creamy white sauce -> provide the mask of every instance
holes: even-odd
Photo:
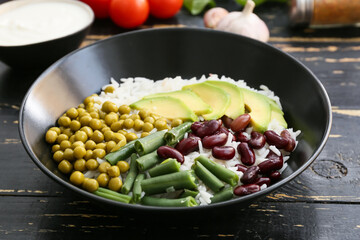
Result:
[[[0,46],[13,46],[24,45],[41,42],[65,36],[73,33],[86,27],[93,19],[93,13],[88,6],[77,1],[69,0],[21,0],[10,2],[0,5]]]

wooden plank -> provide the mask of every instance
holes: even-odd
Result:
[[[0,239],[68,239],[81,239],[85,237],[89,239],[94,239],[118,236],[125,239],[161,239],[166,236],[172,239],[254,239],[357,239],[360,235],[360,221],[358,217],[360,213],[360,206],[347,204],[314,204],[301,202],[293,203],[256,203],[244,209],[232,208],[230,214],[206,214],[190,217],[182,216],[157,217],[156,213],[151,215],[123,214],[116,215],[111,212],[107,212],[88,202],[75,198],[62,199],[58,198],[18,197],[3,197],[0,203]]]

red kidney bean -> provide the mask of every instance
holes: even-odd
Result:
[[[241,162],[245,165],[249,166],[254,164],[255,162],[255,154],[253,150],[249,147],[248,143],[243,142],[239,144],[237,148],[238,151],[241,156]]]
[[[230,128],[231,124],[233,121],[233,119],[228,117],[228,116],[225,115],[221,118],[223,123],[226,128]]]
[[[245,129],[250,122],[251,118],[251,116],[250,115],[246,113],[241,115],[235,119],[233,121],[230,126],[232,131],[237,132]]]
[[[278,148],[281,149],[287,146],[288,142],[289,142],[288,139],[282,137],[272,130],[268,130],[264,132],[264,134],[266,138],[266,140],[269,145],[273,145]]]
[[[283,157],[281,153],[279,157],[277,154],[270,150],[270,151],[266,157],[266,158],[270,160],[279,161],[283,162]]]
[[[251,166],[246,170],[241,178],[241,182],[245,184],[247,184],[254,183],[258,178],[259,167],[257,166]]]
[[[282,137],[286,139],[288,139],[288,143],[284,148],[284,150],[288,152],[292,152],[294,149],[296,144],[295,140],[291,137],[290,133],[286,130],[283,130],[280,135]]]
[[[195,136],[196,137],[190,137],[182,139],[175,147],[179,152],[185,156],[186,155],[199,149],[198,145],[198,141],[201,140],[200,138]]]
[[[238,196],[243,196],[260,191],[260,186],[255,184],[249,184],[245,185],[237,186],[234,190],[234,194]]]
[[[278,171],[273,171],[268,174],[269,178],[273,181],[278,181],[280,179],[281,175],[282,174]]]
[[[245,165],[239,164],[234,165],[237,167],[237,171],[240,171],[244,173],[247,169],[247,167]]]
[[[258,132],[254,131],[252,132],[251,133],[251,138],[248,142],[249,146],[254,149],[259,149],[265,146],[266,140],[264,135]]]
[[[268,160],[266,160],[258,165],[259,168],[261,173],[269,173],[275,170],[278,170],[282,168],[283,164],[283,159],[282,155],[279,156],[274,153],[271,150],[267,156]]]
[[[261,186],[264,184],[267,184],[265,185],[270,186],[271,182],[271,179],[268,177],[261,177],[257,179],[255,179],[257,180],[253,183],[258,185]]]
[[[221,125],[221,122],[216,120],[209,120],[211,121],[206,121],[194,132],[198,137],[202,138],[206,136],[212,135],[217,131],[218,131]]]
[[[222,126],[220,128],[215,134],[224,133],[228,136],[228,135],[230,132],[226,127]],[[236,137],[232,134],[232,141],[236,141]]]
[[[182,164],[184,161],[184,156],[177,150],[176,149],[169,146],[162,146],[158,148],[157,151],[158,156],[163,159],[171,158],[175,158],[176,160]]]
[[[231,132],[225,127],[223,126],[222,125],[216,133],[223,133],[227,134]]]
[[[204,148],[211,149],[216,146],[223,146],[227,141],[227,134],[223,133],[219,133],[221,134],[210,135],[212,136],[206,136],[202,139],[202,143]]]
[[[236,132],[235,135],[236,141],[241,142],[248,142],[249,140],[249,138],[243,133],[245,132],[240,131],[238,132]]]
[[[216,146],[212,148],[212,153],[213,157],[217,158],[218,159],[224,160],[228,160],[232,159],[235,155],[235,149],[233,147],[229,146]]]
[[[195,133],[190,132],[189,134],[188,132],[188,138],[194,138],[201,139],[199,137],[194,134]]]
[[[191,131],[195,134],[198,129],[203,125],[203,122],[194,122],[191,126]]]

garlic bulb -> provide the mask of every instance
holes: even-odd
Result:
[[[219,7],[214,7],[216,8],[212,8],[205,13],[204,16],[204,23],[205,27],[210,28],[215,28],[220,20],[229,13],[226,9]]]
[[[222,18],[218,23],[215,28],[216,29],[239,34],[265,42],[269,41],[269,36],[270,34],[268,28],[264,22],[255,14],[253,12],[255,4],[252,0],[248,0],[242,12],[231,12]]]

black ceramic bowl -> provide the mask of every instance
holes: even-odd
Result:
[[[329,134],[332,120],[330,102],[325,90],[317,78],[302,64],[287,54],[269,45],[241,36],[213,30],[185,28],[173,28],[169,29],[143,30],[115,36],[74,52],[58,61],[45,71],[35,82],[24,99],[20,113],[20,132],[22,141],[28,153],[37,166],[50,177],[65,187],[87,198],[113,209],[142,211],[144,213],[153,211],[160,212],[172,212],[176,211],[187,212],[207,211],[236,205],[242,207],[286,184],[308,167],[320,153],[324,146]],[[179,76],[184,78],[199,77],[211,73],[225,75],[234,79],[243,79],[251,86],[257,88],[264,83],[280,97],[289,126],[302,131],[297,149],[292,153],[288,168],[284,171],[282,180],[262,191],[226,202],[192,208],[163,208],[124,204],[101,198],[85,191],[69,183],[68,177],[60,173],[51,157],[50,147],[44,140],[45,133],[67,109],[80,104],[85,97],[100,91],[102,86],[109,83],[111,76],[115,79],[139,76],[155,79]]]
[[[53,38],[49,38],[48,40],[40,41],[33,43],[23,43],[15,45],[0,44],[0,61],[1,61],[12,67],[19,68],[46,68],[59,59],[79,47],[89,30],[94,19],[94,14],[90,7],[80,1],[64,0],[43,0],[27,1],[21,0],[19,1],[11,1],[0,5],[0,17],[9,12],[24,6],[34,5],[44,2],[48,4],[48,2],[66,4],[82,9],[87,16],[86,22],[83,27],[73,32],[65,33],[59,37]],[[44,22],[39,24],[45,24]],[[53,21],[58,21],[59,19]]]

